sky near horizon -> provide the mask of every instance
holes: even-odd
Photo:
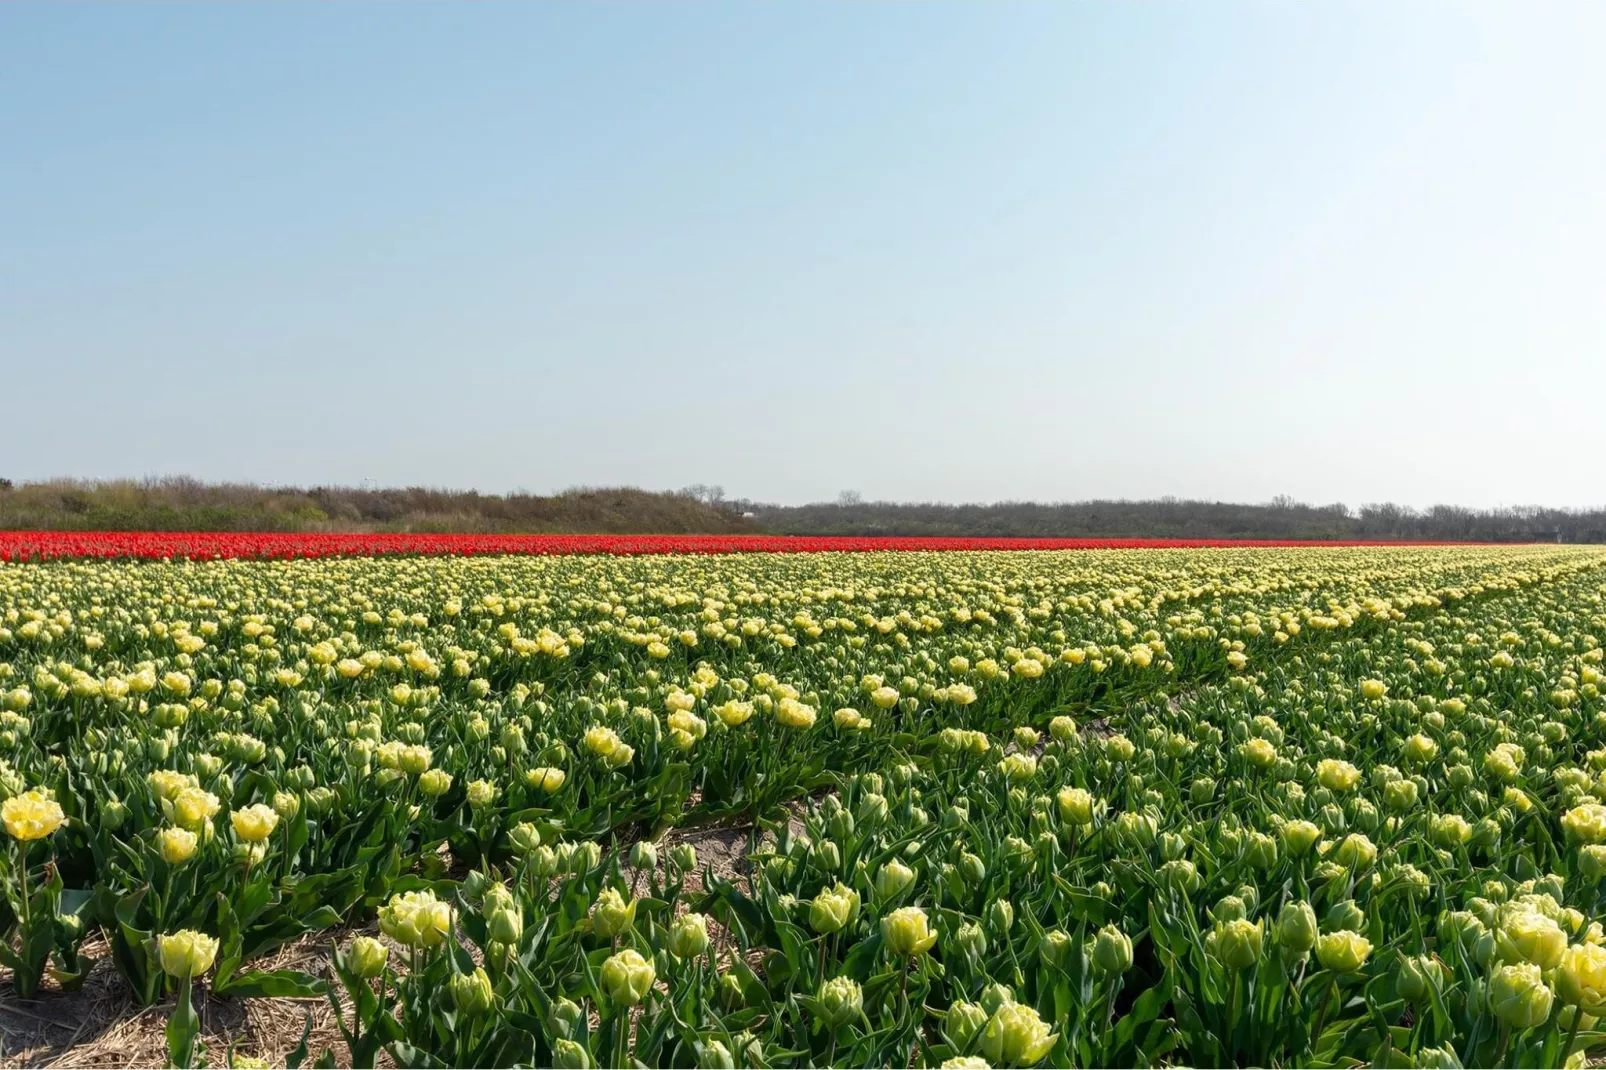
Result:
[[[721,485],[732,496],[797,503],[855,490],[868,499],[972,501],[1164,496],[1256,501],[1599,505],[1606,432],[1606,4],[1125,3],[1121,4],[178,5],[47,3],[0,5],[0,477],[191,475],[207,479],[553,490],[576,484]]]

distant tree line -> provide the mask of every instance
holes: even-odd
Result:
[[[15,485],[0,479],[0,529],[194,531],[381,531],[692,534],[761,533],[759,526],[718,503],[719,488],[698,487],[682,492],[650,492],[632,488],[574,488],[551,496],[519,493],[500,495],[419,487],[399,488],[295,487],[205,483],[185,476],[138,480],[88,481],[61,479]]]
[[[1007,502],[971,504],[865,502],[847,491],[838,501],[791,507],[741,500],[730,504],[772,532],[805,535],[842,535],[1109,538],[1124,537],[1325,540],[1387,540],[1606,543],[1606,508],[1580,510],[1531,507],[1476,509],[1442,504],[1421,510],[1389,503],[1367,504],[1356,510],[1342,504],[1312,505],[1281,497],[1260,505],[1167,498],[1147,501],[1103,500],[1062,503]]]
[[[294,487],[202,482],[185,476],[137,480],[88,481],[65,479],[17,483],[0,478],[0,529],[259,531],[387,531],[717,534],[765,532],[802,535],[1116,538],[1120,537],[1606,543],[1606,509],[1519,507],[1479,510],[1443,504],[1420,510],[1385,502],[1352,509],[1344,504],[1310,505],[1283,496],[1259,505],[1164,498],[1147,501],[1107,500],[1058,503],[1010,502],[979,504],[869,502],[848,491],[833,502],[786,506],[726,497],[722,487],[699,483],[674,492],[651,492],[633,488],[575,488],[551,495],[516,493],[501,495],[433,488]]]

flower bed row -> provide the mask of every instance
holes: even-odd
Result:
[[[0,531],[0,562],[81,558],[206,559],[278,559],[389,555],[599,555],[934,551],[1152,549],[1367,545],[1359,542],[1121,538],[1113,539],[848,537],[704,535],[339,533]]]

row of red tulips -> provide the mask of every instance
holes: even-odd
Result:
[[[618,555],[686,553],[813,552],[1134,549],[1151,548],[1252,547],[1313,545],[1307,542],[1266,540],[963,538],[844,537],[708,535],[568,535],[544,534],[316,533],[0,531],[0,561],[100,558],[276,559],[387,555],[607,554]],[[1318,545],[1358,545],[1335,542]]]

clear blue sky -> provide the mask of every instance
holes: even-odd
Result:
[[[0,476],[193,474],[202,478],[554,489],[574,484],[722,484],[731,495],[800,502],[855,488],[867,497],[964,500],[1177,495],[1243,500],[1600,504],[1606,427],[1606,4],[1166,4],[42,5],[0,5]]]

